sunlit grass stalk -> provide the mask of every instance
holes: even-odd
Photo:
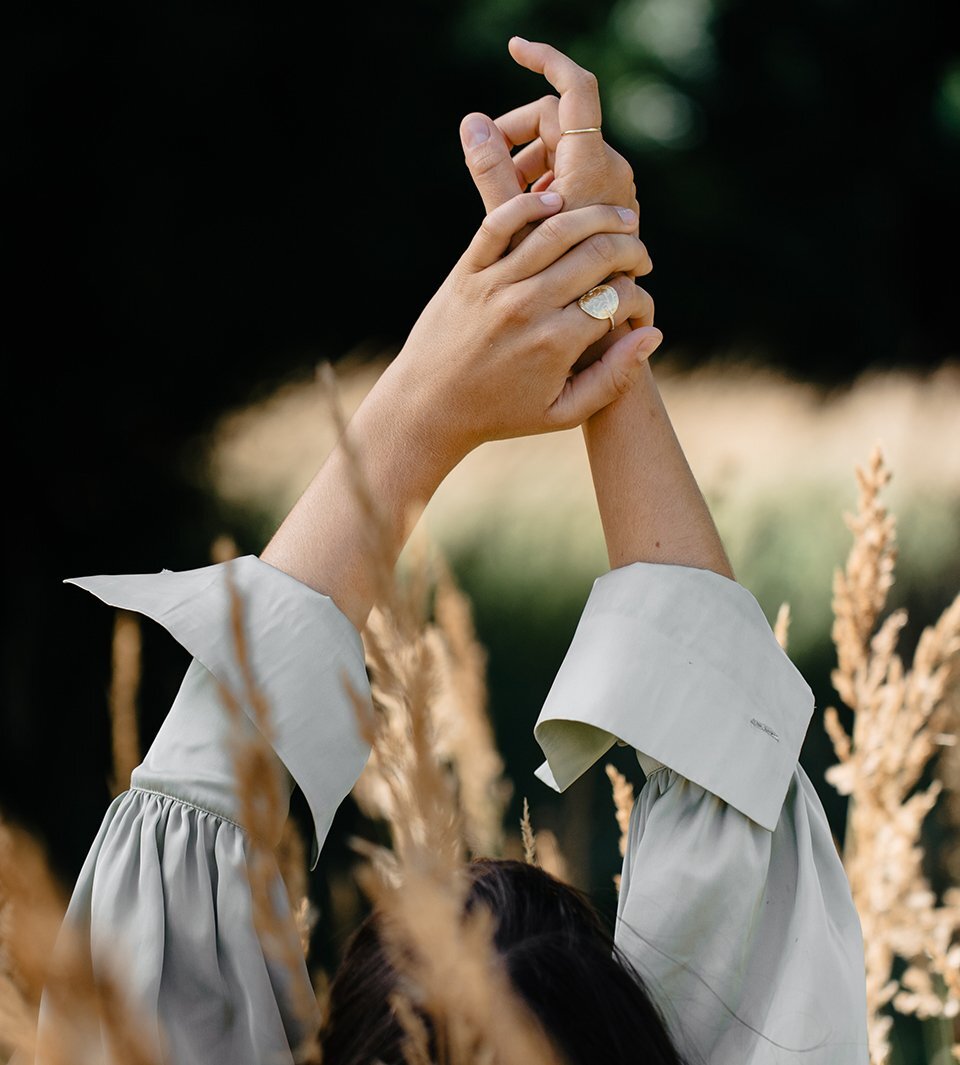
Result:
[[[457,778],[466,839],[472,854],[490,857],[502,856],[504,841],[504,814],[513,790],[511,782],[503,778],[504,762],[497,748],[489,715],[486,679],[487,652],[477,639],[470,601],[456,584],[452,571],[438,551],[434,555],[433,570],[437,574],[434,604],[435,626],[428,627],[429,637],[439,640],[437,659],[441,662],[442,694],[436,703]]]
[[[132,771],[141,762],[137,701],[141,670],[141,652],[142,642],[139,622],[135,615],[126,611],[116,611],[112,645],[112,670],[108,701],[111,724],[113,771],[109,787],[114,798],[128,789]]]
[[[421,654],[433,677],[429,700],[432,720],[430,743],[438,760],[448,767],[458,794],[465,841],[471,855],[502,856],[504,841],[504,813],[512,793],[512,783],[503,776],[504,762],[497,748],[487,708],[486,652],[476,637],[468,597],[457,587],[447,563],[434,552],[428,565],[419,542],[418,586],[408,594],[418,602],[427,598],[422,584],[425,572],[435,573],[434,624],[423,618],[406,637],[407,644],[397,643],[390,614],[378,604],[371,611],[363,633],[365,652],[371,663],[373,695],[388,727],[404,730],[406,718],[399,701],[404,691],[396,682],[395,670],[378,670],[375,665],[382,646],[391,646],[394,659]],[[379,752],[374,749],[352,792],[364,812],[373,817],[391,820],[390,793],[384,783]]]
[[[522,816],[520,821],[521,837],[524,854],[524,860],[529,864],[538,865],[536,835],[531,823],[528,799],[524,795]]]
[[[775,637],[782,649],[786,652],[788,647],[788,640],[791,615],[789,603],[783,602],[779,608],[773,629]]]
[[[230,631],[234,653],[240,672],[242,687],[238,694],[222,681],[217,682],[222,702],[235,725],[239,723],[247,705],[257,730],[242,732],[235,727],[230,734],[240,821],[246,831],[246,871],[251,893],[253,923],[266,953],[284,966],[290,975],[291,1004],[305,1035],[295,1052],[297,1061],[319,1060],[318,1032],[320,1018],[316,999],[302,980],[301,969],[309,935],[303,926],[297,927],[296,912],[299,902],[293,904],[294,922],[293,928],[277,905],[276,892],[278,882],[290,889],[281,876],[277,853],[270,841],[281,838],[286,811],[282,798],[282,783],[271,744],[273,733],[269,704],[253,673],[243,614],[244,604],[233,577],[231,561],[224,562],[230,605]]]
[[[634,803],[634,787],[621,772],[611,763],[606,763],[605,771],[611,783],[612,795],[617,823],[620,830],[619,845],[619,851],[621,858],[625,856],[626,852],[630,819]],[[613,877],[616,890],[620,891],[621,873],[616,873]]]
[[[894,580],[895,522],[879,497],[890,476],[878,446],[865,469],[856,470],[860,490],[857,514],[844,516],[855,537],[844,569],[834,572],[834,639],[839,663],[831,676],[835,689],[855,714],[852,737],[845,731],[833,706],[826,709],[823,720],[839,760],[825,775],[841,794],[850,796],[843,859],[864,932],[869,1036],[872,1065],[885,1065],[889,1058],[891,1021],[887,1007],[919,1016],[954,1016],[960,1007],[959,950],[953,940],[960,925],[960,892],[951,888],[939,903],[922,870],[921,826],[943,788],[939,780],[922,789],[917,787],[949,720],[948,683],[960,650],[960,596],[921,636],[909,671],[894,650],[907,613],[899,609],[877,624]],[[900,982],[891,977],[896,956],[910,963]],[[943,994],[936,993],[933,976],[943,977]]]

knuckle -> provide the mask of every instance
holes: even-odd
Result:
[[[643,324],[652,324],[655,316],[655,306],[654,301],[650,295],[643,289],[636,286],[636,293],[631,301],[633,308],[630,314],[630,318],[634,320],[638,320]]]
[[[496,217],[492,214],[485,216],[481,222],[480,229],[487,238],[499,240],[502,235],[501,227]]]
[[[635,283],[632,287],[634,290],[633,294],[634,298],[642,309],[652,311],[654,307],[654,302],[652,297],[648,291]]]
[[[609,163],[611,171],[617,182],[625,185],[632,186],[634,174],[632,168],[625,158],[615,151],[611,151],[611,155]]]
[[[465,279],[457,291],[457,295],[467,304],[478,304],[484,308],[494,303],[497,293],[497,287],[488,281],[479,281],[474,277],[473,284],[469,284],[469,279]]]
[[[480,306],[484,308],[493,306],[496,302],[499,294],[498,289],[494,286],[486,285],[472,293],[475,301],[479,302]]]
[[[575,78],[575,83],[578,88],[584,91],[595,92],[598,90],[598,80],[596,75],[591,71],[584,68],[579,68]]]
[[[534,358],[551,361],[556,354],[560,343],[557,336],[558,330],[549,328],[545,322],[541,321],[531,328],[526,344],[529,353]]]
[[[632,272],[643,259],[644,255],[644,248],[635,231],[621,235],[620,251],[622,252],[621,267],[624,272]]]
[[[527,223],[522,229],[514,233],[510,239],[508,245],[508,252],[517,248],[532,231],[533,227],[531,223]]]
[[[551,244],[558,244],[563,243],[565,227],[560,216],[554,215],[543,220],[538,227],[537,232],[544,240]]]
[[[640,245],[638,257],[638,261],[637,274],[644,275],[651,273],[653,267],[652,260],[649,254],[648,250],[643,242],[638,242]]]
[[[468,167],[473,174],[483,176],[495,169],[510,157],[503,150],[491,140],[471,150],[468,160]]]
[[[605,265],[614,257],[616,250],[616,243],[611,235],[606,233],[599,233],[590,237],[584,244],[585,250],[593,263]]]
[[[538,276],[526,280],[523,284],[522,300],[523,304],[523,312],[527,319],[532,323],[538,320],[537,312],[532,308],[539,308],[542,316],[542,309],[549,306],[552,295],[549,282]]]
[[[499,309],[504,321],[515,326],[525,324],[529,317],[529,301],[517,291],[517,286],[513,286],[501,296]]]

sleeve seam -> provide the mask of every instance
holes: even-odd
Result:
[[[247,835],[252,835],[247,828],[235,820],[220,812],[204,807],[175,795],[153,788],[148,788],[133,784],[127,791],[132,792],[139,792],[164,798],[188,807],[200,813],[205,814],[232,825]]]

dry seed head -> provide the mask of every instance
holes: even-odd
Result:
[[[621,772],[611,763],[606,763],[605,770],[612,787],[612,795],[617,823],[620,830],[619,849],[621,857],[625,855],[631,814],[634,803],[634,787]]]
[[[141,760],[137,705],[137,700],[141,671],[141,634],[139,621],[135,615],[126,611],[116,611],[112,647],[112,670],[108,701],[111,724],[113,771],[109,788],[114,798],[128,789],[132,772]]]
[[[266,953],[287,969],[292,996],[291,1005],[307,1035],[307,1044],[312,1045],[319,1022],[316,1002],[303,978],[304,938],[309,939],[309,902],[303,910],[300,926],[278,907],[277,886],[283,882],[272,841],[281,838],[287,813],[282,797],[282,785],[271,743],[273,731],[269,704],[253,673],[244,621],[244,603],[233,576],[231,561],[224,564],[230,604],[230,631],[234,655],[240,672],[243,691],[235,694],[222,680],[217,682],[221,700],[233,724],[231,743],[240,823],[245,826],[246,872],[251,894],[253,922]],[[241,732],[239,726],[245,715],[256,723],[256,729]],[[301,906],[299,899],[291,909],[294,915]]]
[[[523,811],[520,823],[522,840],[524,852],[524,860],[530,865],[538,865],[536,842],[536,837],[531,823],[528,802],[526,795],[523,800]]]
[[[774,635],[782,649],[786,652],[788,644],[788,635],[791,616],[789,603],[783,602],[779,608],[774,627]]]
[[[895,524],[879,497],[890,477],[877,447],[866,469],[856,471],[860,490],[857,515],[844,517],[855,537],[844,570],[835,572],[833,635],[839,662],[831,677],[836,689],[855,715],[852,736],[842,726],[835,708],[825,710],[824,723],[839,760],[825,775],[840,793],[850,796],[843,860],[864,934],[870,1056],[872,1065],[885,1065],[889,1057],[892,1019],[883,1012],[891,1002],[897,1011],[922,1016],[955,1017],[960,1011],[960,979],[957,972],[960,909],[949,892],[939,904],[923,872],[922,825],[941,792],[940,780],[919,791],[915,790],[932,756],[943,749],[938,736],[951,725],[947,693],[956,669],[960,632],[960,598],[922,635],[909,671],[895,651],[907,612],[897,609],[876,627],[894,578]],[[896,957],[909,963],[901,980],[891,978]]]

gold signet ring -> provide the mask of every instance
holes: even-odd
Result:
[[[616,289],[609,285],[603,284],[590,290],[581,296],[577,301],[580,308],[590,316],[598,320],[609,319],[611,331],[615,328],[615,316],[619,307],[619,297]]]

